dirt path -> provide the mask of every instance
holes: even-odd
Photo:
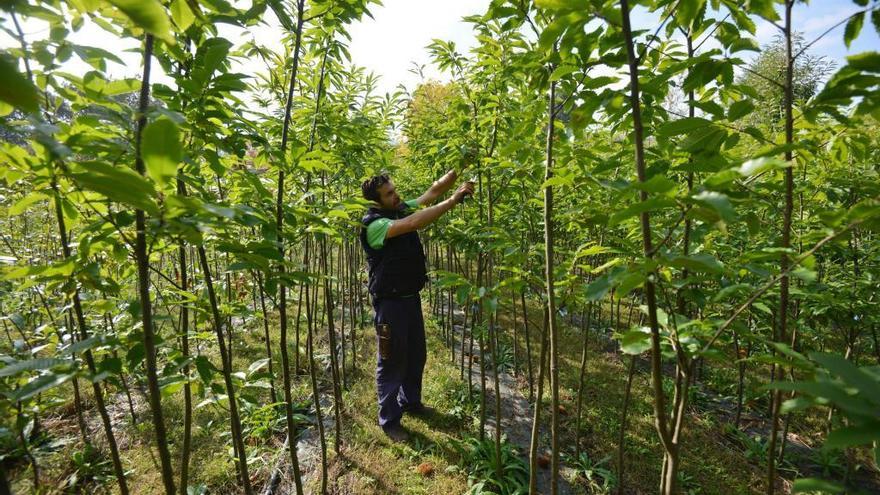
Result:
[[[528,452],[531,436],[533,409],[527,398],[520,391],[514,376],[506,372],[499,374],[499,387],[501,398],[502,417],[501,421],[503,432],[511,443],[517,446],[524,460],[528,463]],[[321,452],[318,431],[315,426],[311,426],[301,432],[297,445],[297,450],[304,487],[317,486],[320,481]],[[272,473],[272,478],[262,491],[263,495],[295,493],[286,442],[283,448],[279,450],[276,466]],[[487,435],[492,436],[495,430],[494,405],[495,403],[493,378],[487,369]],[[323,393],[321,402],[325,435],[332,433],[334,425],[333,415],[327,413],[332,405],[329,397]],[[571,473],[571,469],[562,465],[559,481],[559,494],[566,495],[576,493],[566,479]],[[539,469],[538,492],[542,494],[550,494],[550,469]],[[542,452],[550,452],[545,446],[550,443],[549,424],[545,420],[540,431]],[[456,362],[460,362],[460,326],[456,326],[455,347]],[[474,367],[471,377],[474,388],[479,389],[480,379],[479,364]],[[444,360],[444,366],[450,366],[449,361]],[[313,414],[311,418],[314,425],[315,419]],[[332,449],[332,443],[327,446]]]
[[[515,376],[503,371],[499,376],[499,390],[501,397],[501,409],[502,413],[501,424],[503,433],[511,443],[517,446],[523,458],[528,462],[528,454],[531,438],[532,420],[534,412],[533,407],[519,389]],[[487,409],[487,435],[493,437],[495,432],[494,403],[495,405],[494,382],[491,370],[486,369]],[[571,468],[561,464],[558,485],[558,494],[566,495],[575,493],[566,478],[571,478]],[[538,492],[542,494],[550,493],[551,469],[538,468]],[[549,443],[550,433],[547,418],[543,418],[539,433],[541,440],[538,452],[550,452],[546,447]],[[456,362],[460,362],[461,336],[462,327],[456,323],[454,337]],[[481,379],[478,362],[475,362],[470,378],[475,389],[479,389]],[[456,321],[461,322],[464,314],[455,312]],[[479,351],[475,344],[474,354],[479,357]]]

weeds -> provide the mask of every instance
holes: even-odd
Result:
[[[470,488],[466,494],[471,495],[518,495],[528,493],[528,483],[529,471],[528,466],[515,447],[504,438],[501,447],[501,459],[496,459],[494,439],[488,438],[483,440],[473,437],[467,437],[456,445],[462,459],[462,463],[468,471],[468,483]],[[502,477],[498,480],[496,468],[500,462]]]
[[[71,461],[73,465],[73,472],[66,478],[65,483],[66,487],[80,493],[82,486],[93,484],[102,485],[114,479],[114,475],[110,459],[103,458],[100,452],[90,444],[85,444],[83,450],[79,450],[74,452],[71,457]]]
[[[478,390],[471,390],[469,394],[467,384],[459,382],[456,386],[447,392],[447,397],[452,406],[449,410],[449,414],[461,420],[470,419],[477,417],[480,405],[480,399]]]
[[[617,485],[617,480],[614,474],[608,466],[608,464],[611,459],[610,455],[596,461],[586,452],[582,452],[578,458],[567,455],[562,455],[565,462],[575,469],[577,476],[584,481],[590,493],[601,494],[606,494],[611,493]]]

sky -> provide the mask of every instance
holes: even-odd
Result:
[[[476,42],[469,25],[461,20],[463,16],[484,12],[490,0],[384,0],[384,5],[371,7],[372,17],[365,17],[348,28],[351,38],[349,45],[353,63],[379,75],[379,91],[392,92],[400,83],[412,90],[419,81],[419,76],[411,72],[414,64],[425,65],[424,75],[429,79],[447,80],[448,76],[431,67],[426,46],[435,38],[454,41],[460,53],[466,53]],[[68,38],[75,43],[106,48],[122,58],[125,65],[109,64],[108,70],[110,77],[138,77],[141,61],[138,41],[116,39],[88,21],[83,28]],[[850,0],[813,0],[809,6],[798,4],[794,10],[793,24],[809,41],[860,8]],[[842,25],[814,45],[811,50],[815,55],[823,55],[836,62],[838,66],[843,65],[845,56],[864,51],[880,49],[880,40],[870,20],[866,20],[863,31],[848,50],[844,45]],[[253,37],[260,43],[280,50],[281,31],[271,24],[245,33],[224,27],[220,34],[240,43]],[[30,20],[22,26],[29,43],[48,36],[46,24],[36,20]],[[659,18],[642,10],[633,12],[633,29],[656,29]],[[756,37],[762,45],[771,41],[778,30],[768,22],[758,19]],[[66,71],[80,75],[91,68],[73,56],[62,68]],[[239,61],[233,68],[247,74],[263,69],[257,61]],[[18,43],[7,34],[0,32],[0,48],[14,46]],[[157,73],[153,82],[171,82],[167,77]],[[0,19],[3,26],[12,29],[12,24],[4,14]]]

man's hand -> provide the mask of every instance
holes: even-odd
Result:
[[[474,191],[474,183],[471,181],[467,181],[460,186],[453,195],[453,197],[456,203],[459,204],[463,201],[465,197],[473,195]]]
[[[435,205],[421,209],[401,219],[394,220],[389,227],[386,234],[386,239],[392,238],[397,236],[422,229],[433,222],[442,215],[453,208],[456,204],[460,203],[465,197],[474,193],[474,183],[469,181],[461,185],[452,196],[441,202]]]

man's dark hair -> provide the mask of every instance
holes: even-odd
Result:
[[[363,196],[365,199],[378,202],[379,198],[378,189],[382,186],[390,181],[388,174],[383,174],[374,176],[364,181],[361,187]]]

